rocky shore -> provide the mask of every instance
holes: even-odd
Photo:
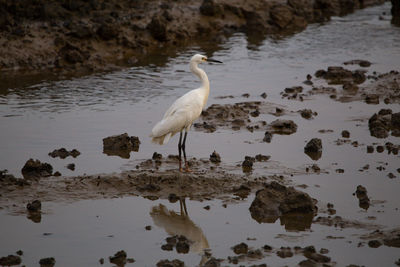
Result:
[[[12,71],[34,73],[47,71],[68,73],[75,72],[83,73],[88,72],[109,70],[123,66],[129,66],[139,63],[145,64],[150,56],[159,55],[170,56],[177,49],[206,40],[217,44],[223,42],[231,33],[242,32],[248,36],[249,42],[257,42],[264,39],[267,34],[286,34],[304,30],[308,24],[327,21],[331,16],[344,15],[364,7],[383,3],[385,0],[336,0],[332,1],[320,0],[287,1],[277,0],[230,1],[226,0],[180,1],[130,1],[126,0],[56,1],[12,1],[0,0],[0,70],[3,74]]]

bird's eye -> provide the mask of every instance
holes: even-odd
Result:
[[[204,57],[203,58],[202,56],[202,60],[205,61],[208,59]]]

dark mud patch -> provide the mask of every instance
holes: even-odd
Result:
[[[272,103],[257,101],[253,101],[251,102],[244,102],[232,104],[213,104],[204,111],[203,111],[198,123],[193,124],[195,129],[205,132],[214,132],[218,129],[224,129],[237,130],[246,129],[251,132],[259,130],[266,130],[267,121],[257,120],[253,122],[253,118],[258,117],[263,114],[277,115],[282,115],[286,113],[282,106]],[[278,109],[280,112],[276,113]]]
[[[383,245],[391,247],[400,248],[400,228],[393,228],[395,229],[385,230],[376,230],[368,234],[361,236],[361,239],[366,240],[375,241],[374,243],[378,242]]]
[[[317,211],[316,200],[311,198],[308,194],[297,190],[292,187],[287,187],[276,182],[272,182],[265,185],[263,189],[257,191],[256,196],[249,209],[252,217],[254,219],[258,222],[273,223],[279,218],[287,230],[302,230],[309,229],[311,226],[312,220]]]
[[[319,70],[314,74],[322,84],[316,85],[316,83],[312,83],[312,88],[306,91],[305,92],[301,86],[295,86],[290,88],[286,88],[281,94],[283,98],[304,101],[302,100],[310,99],[312,95],[324,94],[329,96],[332,99],[343,102],[360,101],[364,101],[369,104],[378,104],[382,101],[387,104],[400,103],[400,75],[398,71],[393,70],[387,73],[379,74],[367,75],[365,70],[349,70],[340,66],[327,67],[329,68],[326,70]]]
[[[139,151],[140,143],[140,141],[138,137],[134,136],[130,136],[126,133],[118,135],[116,135],[107,137],[103,139],[103,153],[109,156],[120,156],[118,157],[129,159],[130,157],[130,153],[131,151],[135,151],[135,152]]]

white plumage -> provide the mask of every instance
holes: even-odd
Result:
[[[186,164],[185,142],[187,134],[192,124],[200,115],[207,102],[210,90],[209,80],[205,72],[197,66],[198,64],[206,61],[222,63],[222,62],[210,59],[205,56],[197,54],[191,58],[190,65],[190,69],[195,75],[199,77],[202,83],[202,86],[185,94],[176,100],[166,112],[162,120],[153,127],[150,137],[152,137],[152,142],[162,145],[167,143],[172,136],[179,132],[181,133],[178,146],[179,150],[180,166],[181,164],[181,148],[183,150]],[[182,132],[185,129],[185,137],[181,146]]]

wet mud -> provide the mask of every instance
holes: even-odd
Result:
[[[370,216],[371,221],[348,219],[340,214],[335,205],[323,203],[306,192],[311,185],[294,182],[292,177],[300,175],[304,178],[308,175],[333,174],[340,179],[348,170],[333,162],[329,168],[325,163],[315,162],[322,158],[328,143],[352,149],[359,149],[362,154],[384,153],[397,157],[400,144],[380,140],[388,137],[399,138],[399,112],[393,109],[382,109],[361,119],[365,133],[377,138],[377,142],[368,144],[355,140],[353,129],[336,132],[330,129],[320,129],[318,138],[310,135],[299,147],[312,161],[295,169],[287,167],[270,156],[256,153],[242,156],[242,161],[228,165],[217,151],[209,151],[209,158],[189,158],[191,173],[178,172],[178,156],[154,152],[151,158],[133,160],[131,170],[120,173],[64,177],[49,164],[31,159],[22,168],[23,178],[17,178],[6,171],[0,171],[0,208],[15,214],[24,215],[35,224],[41,222],[43,202],[74,202],[87,199],[121,198],[127,196],[139,196],[153,201],[160,199],[180,204],[181,212],[173,212],[162,204],[152,207],[150,215],[155,226],[165,229],[167,236],[158,247],[173,258],[178,254],[205,252],[200,266],[220,266],[226,264],[249,264],[273,255],[283,259],[299,257],[298,266],[335,266],[335,259],[326,248],[290,246],[274,247],[267,244],[262,246],[245,243],[230,244],[232,256],[215,258],[208,254],[209,245],[202,230],[187,215],[185,199],[200,201],[221,200],[223,205],[250,202],[249,214],[257,223],[274,223],[278,220],[288,233],[310,232],[312,225],[343,230],[343,236],[327,234],[325,239],[334,241],[347,238],[348,229],[363,230],[352,235],[359,241],[358,246],[400,248],[400,231],[396,228],[387,229]],[[235,96],[223,96],[219,99],[231,99],[236,103],[214,104],[207,108],[193,126],[194,130],[206,134],[216,132],[232,132],[248,134],[251,141],[262,143],[274,143],[278,135],[289,139],[304,127],[304,123],[319,119],[318,113],[308,108],[291,110],[289,106],[268,102],[268,96],[264,93],[257,100],[241,101],[251,96],[245,93],[238,102]],[[306,102],[318,95],[327,95],[331,100],[340,102],[361,101],[371,105],[400,103],[399,74],[396,70],[382,74],[367,75],[366,69],[374,65],[368,61],[356,59],[344,62],[342,66],[333,66],[315,72],[314,76],[308,75],[301,85],[283,88],[281,95],[285,99]],[[103,154],[129,158],[132,151],[139,151],[139,138],[124,134],[103,138]],[[295,8],[296,3],[289,1],[287,5],[272,6],[269,14],[273,28],[291,30],[291,23],[302,18],[298,15],[305,10]],[[373,209],[377,210],[385,202],[376,200],[370,186],[360,185],[351,188],[355,205],[360,208],[360,213]],[[152,35],[145,37],[168,43],[170,32],[163,27],[163,20],[175,20],[166,7],[161,7],[165,11],[162,16],[154,16],[149,23],[141,26]],[[203,16],[222,19],[222,10],[244,14],[242,9],[233,11],[232,5],[221,1],[203,1],[199,9]],[[366,165],[357,167],[359,172],[379,171],[384,172],[387,180],[395,181],[399,175],[400,169],[390,171],[387,163],[379,161],[379,166]],[[67,42],[62,49],[64,64],[76,64],[85,53]],[[107,261],[120,267],[136,261],[122,249],[111,256],[99,259],[100,265]],[[111,43],[115,37],[115,29],[104,23],[93,34]],[[79,157],[80,151],[61,148],[48,153],[51,158]],[[0,258],[0,265],[14,265],[22,263],[18,252],[19,256],[11,255]],[[186,266],[180,259],[164,259],[158,261],[157,266]],[[38,263],[42,266],[54,266],[57,260],[51,257],[42,259]],[[213,212],[213,205],[203,205],[205,212]],[[249,20],[247,16],[246,25],[259,25],[257,21]],[[65,163],[67,169],[75,170],[75,163]],[[145,230],[150,233],[155,229],[150,225],[145,225]],[[86,28],[81,25],[80,34],[84,34]],[[324,137],[336,135],[335,141]],[[277,235],[277,240],[291,237]],[[118,21],[118,15],[111,15]],[[254,200],[248,200],[254,194]],[[288,115],[283,119],[278,117]]]

